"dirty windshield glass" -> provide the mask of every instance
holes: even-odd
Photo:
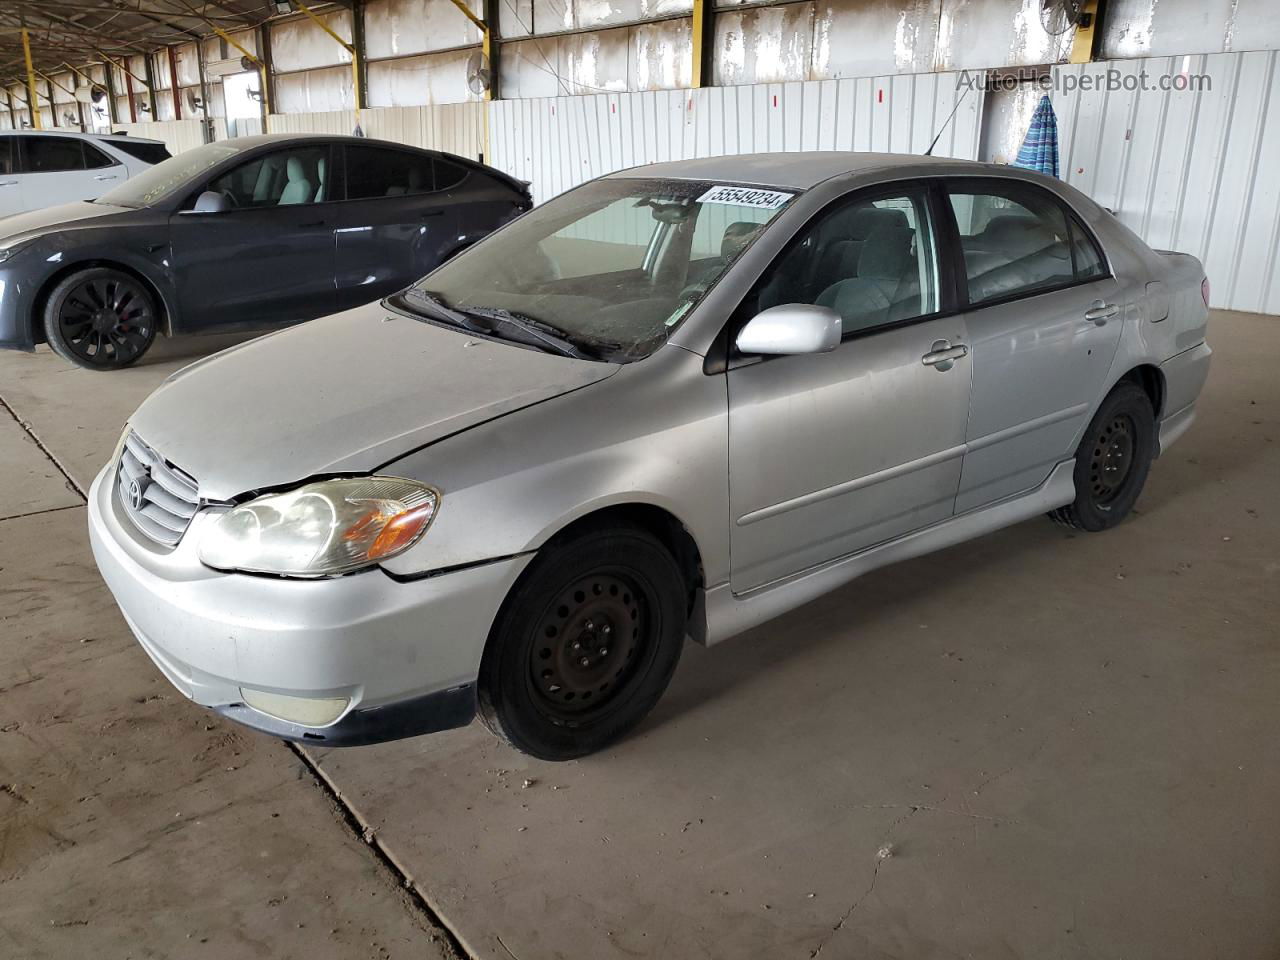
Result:
[[[655,350],[729,266],[793,197],[795,192],[702,181],[610,179],[592,182],[538,207],[475,248],[442,266],[405,294],[401,304],[436,319],[569,355],[620,361],[639,359]]]
[[[224,143],[214,143],[184,152],[149,168],[102,195],[96,202],[114,205],[138,208],[145,207],[191,185],[191,181],[207,170],[240,151],[234,146]]]

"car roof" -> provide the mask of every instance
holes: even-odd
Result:
[[[147,138],[137,137],[124,133],[113,133],[85,132],[68,130],[24,128],[0,130],[0,135],[5,136],[31,135],[89,139],[110,142],[123,141],[164,145],[164,141]]]
[[[831,178],[848,174],[873,173],[890,173],[895,176],[924,176],[963,170],[974,172],[992,170],[991,165],[969,161],[905,154],[841,151],[760,153],[700,158],[656,163],[631,168],[609,175],[614,178],[644,178],[719,181],[807,189]]]

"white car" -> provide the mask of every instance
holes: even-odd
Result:
[[[170,157],[164,142],[118,134],[88,134],[70,131],[25,131],[0,130],[0,217],[80,200],[94,199],[125,180]]]

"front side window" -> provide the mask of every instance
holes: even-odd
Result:
[[[233,140],[218,142],[189,150],[155,165],[132,177],[103,195],[95,202],[134,208],[141,208],[170,198],[183,191],[189,191],[200,182],[198,178],[240,152]],[[195,203],[193,195],[190,202]]]
[[[937,312],[940,305],[939,273],[934,236],[923,192],[910,191],[871,199],[855,199],[820,214],[798,235],[762,277],[743,306],[751,314],[780,304],[803,303],[830,307],[841,315],[843,335],[851,335]]]
[[[590,182],[536,208],[437,269],[404,295],[404,306],[440,320],[448,311],[463,317],[460,322],[492,335],[518,339],[536,347],[539,335],[592,357],[620,361],[640,359],[653,351],[674,331],[708,290],[795,195],[795,191],[739,187],[702,181],[634,179],[607,179]]]
[[[346,161],[347,199],[351,200],[424,194],[433,192],[436,188],[431,156],[374,147],[346,146]]]
[[[965,265],[970,305],[977,305],[1066,286],[1075,281],[1070,230],[1062,206],[1043,190],[1016,183],[984,185],[981,190],[956,186],[948,190]]]
[[[328,186],[328,146],[309,146],[278,151],[259,156],[234,168],[210,182],[205,189],[225,195],[231,202],[232,208],[256,208],[314,203],[325,200]]]
[[[70,137],[22,136],[25,157],[25,171],[33,173],[60,172],[81,170],[85,169],[85,160],[80,140]]]

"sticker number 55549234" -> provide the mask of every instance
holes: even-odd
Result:
[[[777,209],[794,197],[793,193],[746,187],[719,185],[711,188],[698,198],[699,203],[712,203],[768,209]]]

